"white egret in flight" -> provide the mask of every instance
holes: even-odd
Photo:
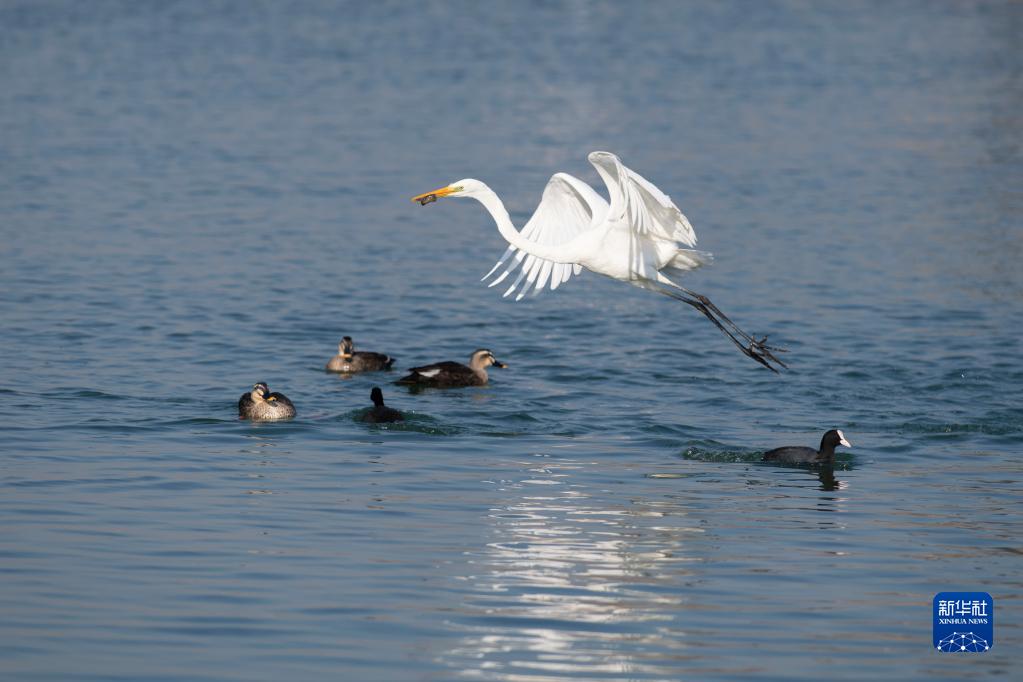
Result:
[[[541,202],[521,232],[516,230],[500,198],[482,181],[467,178],[412,198],[424,205],[445,196],[475,198],[490,212],[500,233],[511,245],[483,280],[504,269],[489,285],[496,286],[518,269],[519,275],[503,294],[507,296],[518,290],[516,301],[532,290],[535,295],[549,284],[552,291],[585,268],[596,273],[669,296],[696,308],[715,324],[745,354],[776,373],[770,362],[786,367],[771,352],[783,350],[766,345],[766,337],[757,339],[740,329],[706,297],[683,287],[672,279],[709,261],[711,254],[682,247],[695,247],[696,235],[690,223],[666,194],[626,166],[612,153],[596,151],[587,156],[608,187],[610,204],[584,182],[566,173],[556,173],[547,184]]]

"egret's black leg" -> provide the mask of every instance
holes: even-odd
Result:
[[[767,337],[766,335],[759,340],[746,333],[733,322],[705,296],[684,288],[680,287],[685,293],[697,299],[716,315],[736,333],[747,341],[750,345],[751,349],[755,349],[766,357],[783,367],[787,367],[784,362],[775,357],[771,351],[784,352],[788,350],[781,348],[773,347],[766,345]]]
[[[717,326],[743,353],[777,374],[777,369],[771,365],[769,361],[773,361],[782,367],[788,366],[776,357],[771,351],[785,352],[785,349],[766,346],[766,336],[759,340],[746,333],[733,322],[723,313],[705,296],[680,287],[676,290],[670,289],[658,289],[662,293],[696,308]],[[746,343],[741,342],[741,337]]]
[[[733,322],[707,297],[703,295],[684,288],[679,287],[683,292],[696,299],[702,303],[730,327],[739,335],[748,341],[761,346],[765,349],[776,350],[780,352],[787,352],[786,349],[769,347],[761,345],[766,341],[766,336],[759,340],[746,333]]]

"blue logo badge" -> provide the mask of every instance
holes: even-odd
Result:
[[[987,592],[942,592],[935,595],[933,602],[933,645],[939,651],[947,653],[983,653],[993,646],[994,605],[992,597]]]

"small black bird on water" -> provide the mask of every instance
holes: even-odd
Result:
[[[835,448],[839,445],[851,448],[851,444],[845,437],[841,430],[832,429],[826,432],[822,438],[819,450],[800,446],[787,446],[773,449],[766,452],[763,457],[763,461],[773,461],[794,464],[832,464],[834,460]]]
[[[378,387],[374,387],[371,392],[371,399],[374,403],[374,407],[368,410],[359,417],[359,420],[368,423],[388,423],[405,421],[402,413],[385,405],[381,389]]]

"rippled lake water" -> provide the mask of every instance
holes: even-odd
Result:
[[[0,464],[0,671],[5,679],[46,680],[443,680],[907,679],[1010,675],[1020,657],[1023,338],[1022,5],[1015,3],[233,3],[8,2],[0,3],[0,287],[3,419]],[[514,304],[477,281],[505,248],[488,215],[469,201],[413,206],[408,197],[470,175],[497,189],[521,226],[553,171],[568,171],[604,189],[584,157],[607,148],[674,197],[717,262],[688,278],[743,327],[787,347],[791,370],[776,377],[744,357],[691,308],[588,273],[553,293]],[[488,348],[508,364],[486,388],[413,393],[392,384],[399,372],[343,378],[321,369],[346,333],[365,349],[394,354],[400,369]],[[931,648],[931,599],[942,590],[985,590],[996,599],[995,647],[984,655],[942,655]],[[833,472],[758,464],[762,451],[781,444],[815,445],[828,427],[841,427],[852,443]],[[300,415],[289,423],[253,424],[236,420],[237,397],[258,380],[292,397]],[[374,384],[411,419],[398,428],[356,422]]]

